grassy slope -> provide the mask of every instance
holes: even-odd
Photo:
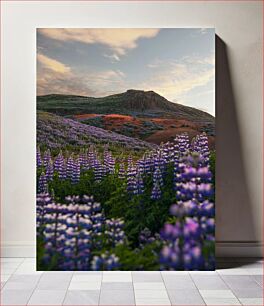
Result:
[[[140,116],[147,117],[145,116],[167,118],[177,117],[177,119],[185,119],[196,122],[214,123],[214,117],[203,111],[190,107],[168,101],[154,92],[128,91],[127,92],[108,96],[100,98],[66,95],[50,95],[37,97],[37,109],[65,116],[66,115],[72,115],[89,113],[108,114],[114,113]]]

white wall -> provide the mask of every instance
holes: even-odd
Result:
[[[35,83],[36,27],[216,27],[216,33],[226,45],[218,42],[217,88],[217,226],[218,254],[235,255],[239,253],[246,255],[259,255],[262,238],[262,81],[262,3],[254,1],[242,2],[233,1],[169,2],[111,2],[92,2],[6,1],[2,3],[2,88],[1,137],[2,158],[1,162],[2,202],[1,230],[2,234],[2,256],[33,256],[35,239],[35,146],[36,116]]]

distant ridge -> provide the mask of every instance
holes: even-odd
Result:
[[[171,102],[162,96],[153,91],[149,91],[130,89],[123,93],[98,98],[74,95],[52,94],[37,97],[37,109],[40,110],[57,114],[57,115],[70,116],[78,114],[95,113],[100,114],[109,114],[113,113],[149,117],[175,118],[188,120],[199,123],[214,124],[215,118],[211,115],[198,109]]]

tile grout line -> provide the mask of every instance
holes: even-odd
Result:
[[[225,281],[222,277],[220,273],[217,272],[222,280],[234,295],[238,301],[241,306],[242,304],[240,301],[240,300],[233,291],[232,289]],[[240,276],[242,275],[237,275]],[[250,275],[245,275],[248,276]]]
[[[133,273],[132,272],[134,271],[130,271],[131,273],[132,284],[133,292],[134,297],[135,305],[137,305],[136,300],[135,290],[134,286]]]
[[[253,277],[256,275],[250,275],[250,276],[253,280],[262,290],[263,292],[264,289],[262,285]],[[261,275],[262,277],[263,279],[263,275]]]
[[[99,293],[98,304],[96,305],[100,305],[101,293],[102,289],[103,275],[104,271],[102,271],[101,276],[101,283]]]
[[[17,267],[14,271],[15,272],[11,273],[7,281],[5,281],[3,286],[0,290],[1,290],[0,298],[1,296],[0,303],[1,303],[3,292],[3,290],[9,280],[12,276],[17,270],[24,261],[25,259],[23,256],[23,260],[19,263]],[[2,269],[2,263],[0,260],[0,266],[1,264],[0,272]],[[0,279],[2,275],[3,274],[1,274]]]
[[[166,284],[163,277],[162,271],[160,272],[163,283],[166,290],[169,301],[171,305],[173,305],[169,295],[168,290],[166,286]]]
[[[36,283],[35,287],[32,291],[32,293],[31,293],[29,298],[26,304],[27,306],[30,300],[38,285],[40,281],[44,274],[45,273],[42,273],[39,278],[37,282]],[[36,272],[38,272],[37,269]]]
[[[24,257],[23,260],[18,264],[17,268],[15,268],[14,272],[11,273],[7,281],[5,281],[3,287],[1,288],[1,292],[2,291],[7,283],[10,279],[15,273],[22,264],[24,263],[25,259]],[[0,264],[2,265],[2,263]],[[2,266],[1,267],[2,270]]]
[[[64,297],[62,301],[61,305],[65,305],[64,304],[66,298],[67,292],[70,290],[68,290],[70,286],[74,273],[73,271],[68,285],[66,289]]]
[[[196,287],[198,292],[205,304],[206,305],[208,305],[203,297],[200,292],[200,291],[197,286],[193,278],[191,273],[189,271],[188,274],[193,282],[195,287]]]

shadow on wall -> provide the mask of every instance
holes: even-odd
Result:
[[[216,150],[217,154],[216,173],[216,239],[218,243],[227,242],[252,242],[256,241],[256,236],[252,209],[253,209],[248,187],[243,155],[241,137],[238,120],[238,115],[237,110],[239,106],[239,101],[236,101],[233,90],[228,58],[228,48],[222,40],[216,35],[216,136]]]

